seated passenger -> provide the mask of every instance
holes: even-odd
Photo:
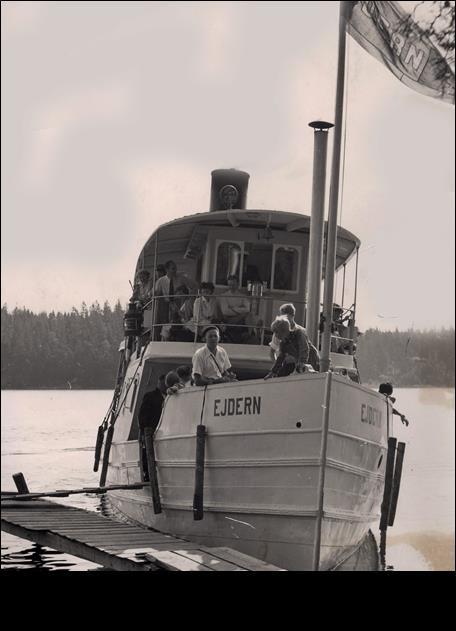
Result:
[[[232,381],[236,379],[235,375],[231,372],[231,364],[227,352],[218,345],[220,338],[219,330],[216,326],[212,325],[205,328],[203,332],[203,337],[206,343],[204,347],[198,349],[194,354],[192,362],[193,372],[193,379],[196,386],[202,386],[217,383],[222,383]]]
[[[193,386],[192,373],[192,366],[183,365],[176,368],[176,372],[180,380],[184,387]]]
[[[252,318],[250,312],[250,303],[247,297],[241,293],[236,275],[231,275],[226,279],[229,289],[218,297],[218,302],[220,309],[223,323],[230,325],[239,325],[256,326]],[[225,336],[230,341],[236,343],[242,342],[244,338],[249,332],[239,326],[225,327]]]
[[[218,321],[218,303],[213,295],[215,287],[212,282],[202,282],[200,286],[199,295],[194,302],[192,317],[186,324],[185,328],[194,333],[198,327],[198,335],[200,335],[207,326]]]
[[[189,297],[189,290],[185,285],[181,285],[176,289],[176,293],[178,296],[182,296],[181,300],[182,302],[179,309],[179,317],[182,322],[187,322],[192,317],[193,313],[195,298],[193,297]]]
[[[182,325],[192,318],[194,298],[189,296],[189,289],[184,285],[180,285],[175,291],[177,308],[171,316],[171,323],[163,326],[161,330],[161,336],[164,341],[193,341],[194,337],[187,328]]]
[[[150,274],[148,270],[143,269],[138,272],[136,281],[134,287],[132,298],[133,302],[139,302],[143,306],[147,304],[150,301],[151,297]]]
[[[265,380],[274,377],[287,376],[296,370],[298,372],[304,372],[308,363],[309,353],[309,345],[306,334],[302,327],[290,331],[290,323],[287,317],[281,315],[271,324],[271,329],[279,341],[279,352],[276,360],[270,372],[266,375]]]

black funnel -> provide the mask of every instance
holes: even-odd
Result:
[[[248,173],[235,169],[217,169],[212,171],[212,176],[210,206],[210,211],[226,210],[231,209],[246,209],[248,182],[250,177]]]

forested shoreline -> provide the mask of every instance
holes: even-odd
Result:
[[[118,300],[113,308],[106,301],[102,307],[97,302],[88,307],[84,302],[79,309],[74,308],[67,313],[53,312],[36,314],[26,308],[10,310],[4,305],[1,311],[1,389],[113,389],[117,369],[119,345],[122,339],[124,309]],[[383,331],[368,329],[359,339],[357,353],[358,365],[363,383],[377,384],[383,381],[390,381],[396,386],[410,387],[417,386],[454,387],[454,352],[455,332],[452,328],[435,330]]]

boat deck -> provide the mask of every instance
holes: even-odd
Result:
[[[13,535],[87,560],[112,570],[127,571],[285,571],[280,568],[226,547],[209,548],[149,529],[115,521],[97,513],[53,502],[36,499],[27,501],[2,498],[1,529]]]

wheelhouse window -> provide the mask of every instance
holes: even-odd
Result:
[[[240,278],[242,267],[243,244],[236,242],[221,242],[218,246],[217,253],[216,276],[215,285],[227,285],[227,277],[230,275],[234,275]]]
[[[298,281],[299,257],[299,252],[297,248],[284,246],[276,246],[274,253],[274,273],[272,289],[286,291],[297,291]]]
[[[215,284],[219,286],[226,286],[228,275],[235,275],[239,280],[240,284],[244,289],[252,283],[262,283],[265,289],[294,292],[298,291],[300,256],[300,247],[260,242],[250,242],[218,241],[217,248],[215,278]]]
[[[242,278],[242,286],[247,287],[249,283],[259,282],[263,283],[265,287],[270,288],[271,275],[272,269],[273,248],[272,244],[264,243],[249,243],[245,242],[244,247],[243,271]]]

